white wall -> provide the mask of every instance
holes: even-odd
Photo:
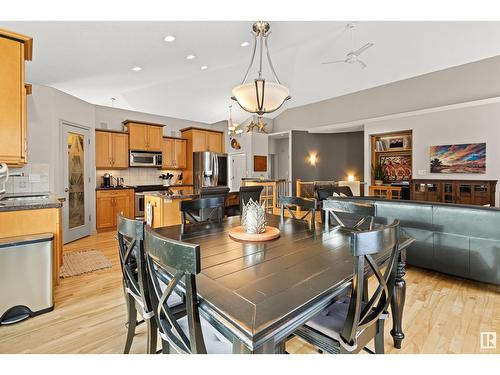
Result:
[[[370,176],[371,154],[370,135],[374,134],[413,129],[413,178],[450,179],[475,179],[496,180],[500,179],[500,103],[492,103],[457,109],[453,109],[437,112],[410,116],[388,120],[378,121],[365,125],[365,176]],[[430,146],[437,145],[472,143],[480,143],[486,141],[486,174],[440,174],[430,173]],[[499,192],[497,187],[496,200],[496,205],[499,206]],[[426,171],[425,175],[418,174],[419,170]]]

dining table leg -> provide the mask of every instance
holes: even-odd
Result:
[[[405,337],[402,328],[402,322],[404,306],[406,295],[406,281],[404,280],[405,272],[405,266],[406,250],[399,252],[394,290],[391,302],[391,306],[393,326],[392,330],[390,332],[393,338],[395,348],[401,349],[402,342]]]

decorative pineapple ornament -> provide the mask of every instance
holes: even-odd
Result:
[[[266,220],[265,207],[264,209],[265,202],[261,205],[250,198],[248,202],[243,206],[241,221],[241,225],[246,233],[257,234],[264,233],[266,229]]]

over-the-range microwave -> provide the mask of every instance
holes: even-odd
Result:
[[[162,152],[136,151],[132,151],[131,149],[130,154],[130,160],[129,165],[132,167],[162,167]]]

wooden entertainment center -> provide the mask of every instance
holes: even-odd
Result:
[[[413,179],[411,182],[411,200],[415,200],[435,202],[463,204],[478,205],[488,205],[495,206],[495,195],[497,180],[466,180],[424,179]]]

